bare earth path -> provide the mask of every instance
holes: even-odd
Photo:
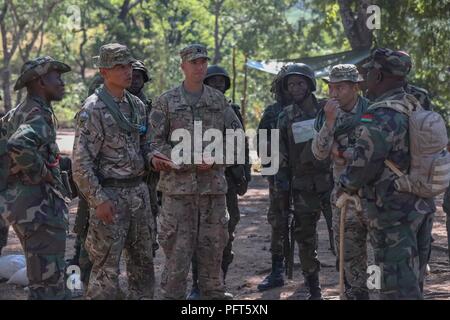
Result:
[[[284,287],[260,293],[256,288],[257,284],[261,281],[270,270],[270,228],[267,222],[266,217],[268,206],[268,191],[266,181],[260,175],[254,174],[248,193],[240,199],[241,219],[237,229],[234,245],[235,259],[230,268],[227,279],[227,290],[234,294],[236,299],[251,300],[265,299],[274,300],[283,300],[288,299],[301,300],[306,298],[306,292],[303,286],[303,280],[300,272],[298,255],[296,254],[293,280],[289,280]],[[445,215],[442,210],[442,198],[437,200],[438,209],[434,223],[433,236],[435,240],[432,249],[432,255],[430,263],[431,271],[427,278],[425,289],[425,299],[450,299],[450,268],[448,261],[447,236],[445,226]],[[338,274],[335,269],[335,257],[328,249],[328,237],[325,222],[322,217],[319,223],[319,256],[322,266],[320,277],[325,299],[338,299]],[[0,299],[26,299],[26,293],[22,287],[7,284],[3,281],[0,285]],[[58,139],[62,153],[70,153],[73,142],[73,131],[60,131]],[[9,235],[8,245],[4,250],[4,254],[16,254],[23,253],[20,244],[12,228]],[[164,259],[162,251],[158,249],[155,264],[157,278],[156,293],[156,298],[159,298],[159,281]],[[72,232],[72,228],[74,221],[74,214],[70,215],[70,221],[71,225],[67,243],[67,258],[71,258],[73,254],[73,247],[75,236]],[[121,274],[120,281],[121,285],[126,291],[126,276],[124,264],[121,262]],[[76,199],[71,206],[71,213],[76,213]]]

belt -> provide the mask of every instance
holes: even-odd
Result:
[[[143,177],[142,176],[138,176],[136,177],[119,179],[113,178],[105,178],[101,180],[101,185],[104,187],[136,187],[140,185],[143,181]]]

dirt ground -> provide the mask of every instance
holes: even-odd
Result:
[[[255,173],[247,194],[240,198],[241,220],[237,227],[236,236],[234,243],[235,258],[229,270],[226,285],[228,291],[234,294],[235,299],[250,300],[266,299],[271,300],[301,300],[306,298],[307,293],[303,285],[298,255],[295,256],[294,275],[293,279],[287,281],[284,287],[270,290],[262,293],[257,291],[257,286],[270,271],[271,264],[270,257],[270,228],[267,222],[266,216],[269,204],[267,182],[259,174]],[[425,290],[425,299],[450,299],[450,268],[448,258],[447,235],[445,225],[445,215],[442,210],[442,199],[438,198],[437,203],[438,209],[435,218],[433,232],[434,242],[432,246],[432,254],[430,264],[430,272],[426,279]],[[329,249],[328,236],[325,222],[322,216],[318,224],[319,244],[318,256],[321,262],[321,271],[320,275],[324,298],[330,300],[338,300],[339,290],[339,276],[335,268],[335,257]],[[23,287],[7,284],[3,281],[0,285],[0,299],[26,299],[26,292]],[[66,255],[68,259],[72,257],[75,235],[72,231],[76,209],[76,199],[70,206],[70,221],[71,227],[68,236]],[[21,254],[22,250],[19,242],[12,228],[9,235],[8,246],[4,249],[3,254]],[[61,152],[70,152],[73,142],[73,133],[69,131],[62,131],[59,135],[59,141]],[[156,298],[159,298],[159,284],[164,258],[163,252],[158,249],[155,262],[156,282]],[[122,261],[120,279],[121,287],[126,291],[126,275],[124,263]]]

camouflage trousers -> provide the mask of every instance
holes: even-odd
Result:
[[[404,212],[388,210],[382,210],[377,207],[374,202],[368,202],[369,237],[374,251],[375,264],[380,267],[381,275],[381,282],[380,299],[385,300],[408,299],[421,299],[423,298],[420,288],[420,279],[421,269],[425,268],[429,252],[428,245],[431,241],[431,236],[429,226],[429,219],[431,214],[427,215],[414,211]]]
[[[269,187],[269,198],[270,202],[267,217],[268,221],[271,226],[271,241],[270,250],[273,256],[277,256],[282,257],[284,253],[283,251],[284,229],[287,222],[288,217],[282,214],[281,208],[280,206],[281,200],[276,191],[275,190],[274,181],[273,177],[268,177]]]
[[[317,225],[321,212],[327,210],[331,210],[330,205],[330,192],[321,193],[319,194],[314,192],[294,190],[293,192],[295,225],[294,236],[299,248],[299,255],[302,269],[302,273],[306,276],[316,273],[320,271],[320,263],[318,259],[317,252],[318,244]]]
[[[358,214],[352,202],[347,205],[344,238],[344,271],[346,279],[351,287],[351,294],[359,295],[368,292],[367,283],[367,237],[368,233],[367,224],[367,205],[363,199],[361,199],[364,213]],[[331,195],[331,204],[333,211],[333,225],[335,241],[335,246],[337,254],[337,259],[339,259],[340,253],[340,226],[341,210],[335,206],[337,199],[336,193],[338,188],[335,186]]]
[[[93,264],[86,294],[87,299],[118,299],[120,292],[118,277],[119,273],[119,264],[122,251],[125,251],[126,268],[128,277],[129,299],[152,299],[154,295],[154,271],[152,245],[152,238],[150,224],[151,214],[149,194],[146,184],[142,183],[136,187],[107,187],[103,189],[115,206],[116,212],[114,224],[106,224],[97,218],[95,210],[91,208],[89,227],[85,247]]]
[[[66,289],[65,278],[65,270],[66,264],[64,259],[66,242],[66,228],[59,226],[54,226],[29,222],[27,223],[19,223],[11,225],[20,241],[23,248],[27,266],[27,276],[29,280],[29,299],[34,300],[57,300],[70,298],[70,292]],[[67,213],[68,209],[64,201],[55,197],[53,210]]]
[[[160,231],[158,235],[160,244],[166,257],[165,263],[161,278],[162,295],[164,299],[176,299],[181,300],[186,298],[187,277],[189,272],[192,257],[195,252],[197,258],[198,272],[198,279],[201,299],[224,299],[224,287],[220,276],[223,251],[228,241],[228,222],[229,218],[227,213],[225,195],[169,195],[163,194],[162,202]]]

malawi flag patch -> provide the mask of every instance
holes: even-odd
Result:
[[[369,123],[373,121],[374,115],[372,114],[365,114],[361,116],[361,122]]]

